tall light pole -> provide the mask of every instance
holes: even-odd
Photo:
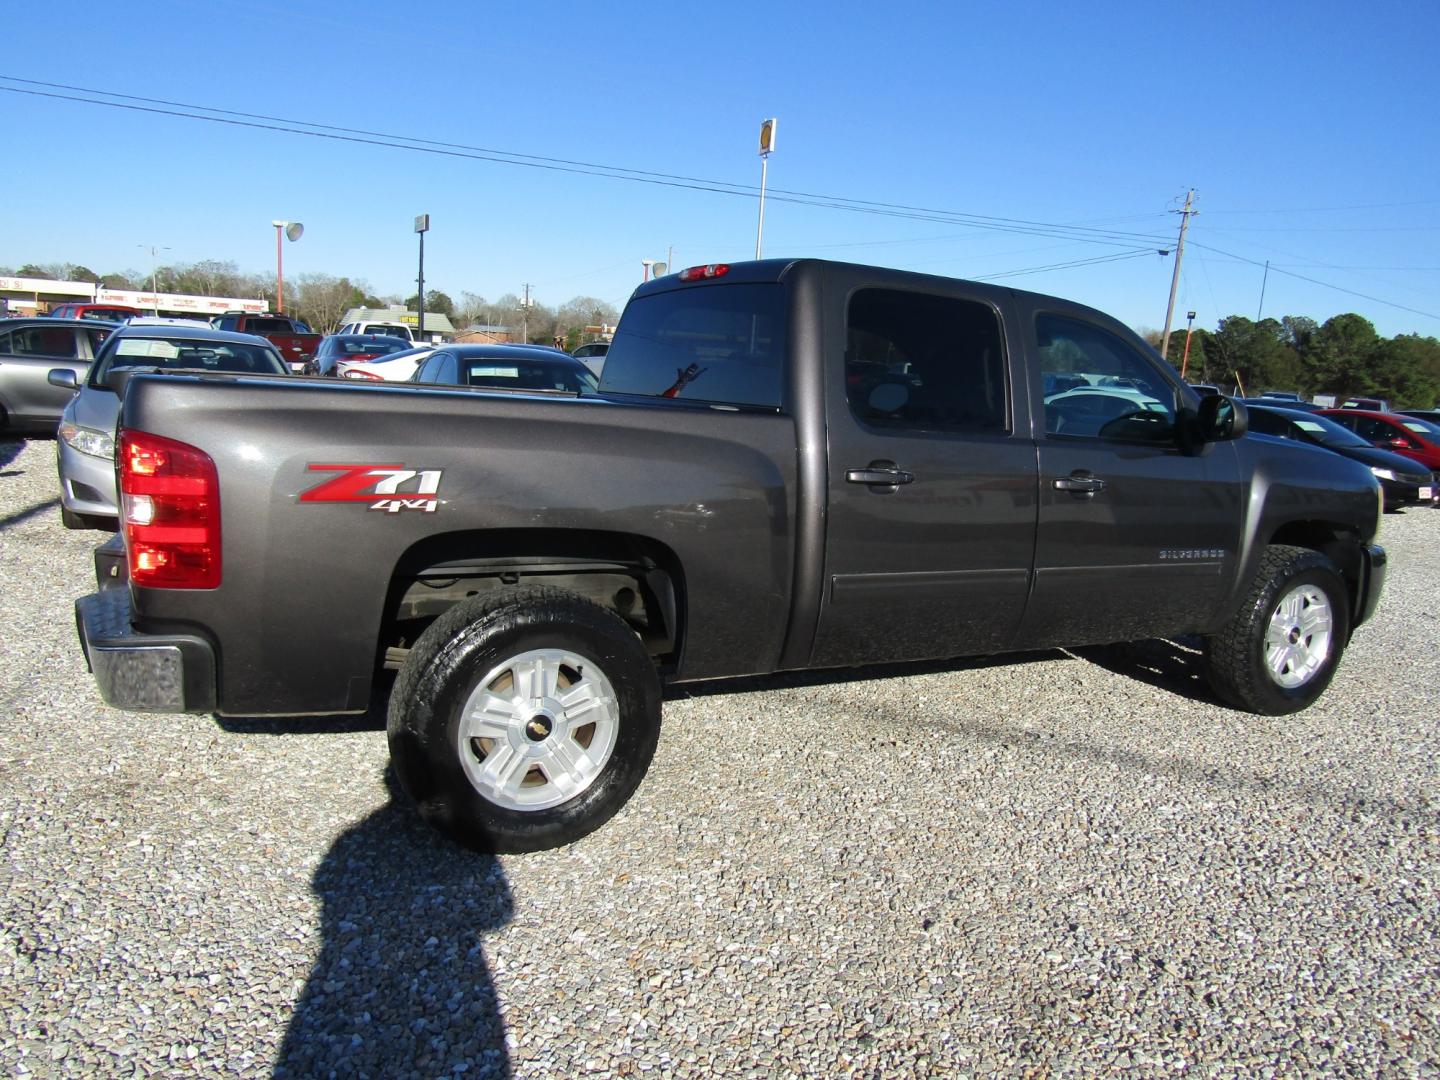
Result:
[[[1187,329],[1184,350],[1182,356],[1181,378],[1185,379],[1188,363],[1188,356],[1190,349],[1193,330],[1193,322],[1196,316],[1196,312],[1192,310],[1187,312]]]
[[[297,241],[303,234],[304,227],[302,223],[277,220],[271,222],[276,230],[277,284],[277,313],[283,314],[284,310],[283,289],[283,270],[282,235],[292,242]]]
[[[149,250],[152,258],[152,295],[154,315],[159,316],[157,277],[158,273],[158,262],[157,251],[162,250],[172,250],[167,246],[137,244],[140,248]]]
[[[643,274],[642,278],[642,282],[647,282],[650,278],[650,272],[651,268],[654,264],[654,260],[648,259],[642,259]]]
[[[425,213],[416,216],[414,220],[414,231],[419,235],[419,259],[417,283],[418,287],[417,305],[418,311],[418,326],[417,339],[423,343],[424,339],[424,327],[425,297],[423,283],[424,235],[429,230],[430,222],[429,214]]]
[[[760,260],[762,252],[763,229],[768,160],[769,155],[773,152],[777,119],[771,118],[762,122],[759,141],[759,154],[762,159],[762,174],[759,203],[759,212],[755,258]]]

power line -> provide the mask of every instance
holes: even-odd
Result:
[[[491,149],[215,108],[0,74],[0,80],[52,88],[46,91],[0,85],[0,91],[229,125],[459,158],[621,180],[747,198],[758,197],[758,190],[749,185]],[[1030,235],[1117,247],[1133,247],[1136,241],[1162,245],[1166,239],[1145,234],[953,211],[772,188],[769,198],[787,203],[958,226],[963,229]],[[1280,274],[1432,319],[1440,316],[1272,266]],[[1198,247],[1259,267],[1260,262],[1196,242]],[[1114,261],[1149,253],[1128,251],[1113,257],[1078,261],[1075,265]],[[1377,204],[1348,208],[1313,208],[1314,212],[1424,204],[1430,202]],[[117,102],[53,91],[59,90],[124,99]],[[1296,230],[1301,231],[1387,231],[1378,229]],[[1053,267],[1043,267],[1010,273],[1039,273]],[[1270,211],[1230,211],[1261,213]]]
[[[1157,254],[1155,249],[1146,249],[1041,266],[986,275],[974,276],[970,280],[983,281],[997,280],[1003,278],[1023,276],[1033,274],[1120,261]]]
[[[1373,302],[1429,318],[1440,319],[1440,315],[1400,304],[1339,286],[1288,270],[1282,269],[1271,263],[1270,271]],[[1265,266],[1262,262],[1219,249],[1213,246],[1192,241],[1192,245],[1254,266]]]
[[[1208,210],[1208,214],[1278,214],[1301,213],[1346,212],[1355,210],[1399,208],[1430,205],[1440,205],[1440,200],[1419,200],[1415,201],[1383,203],[1375,204],[1358,204],[1349,206],[1296,208]]]
[[[0,90],[81,103],[370,145],[375,145],[585,175],[592,175],[742,197],[758,197],[758,188],[749,185],[514,152],[218,108],[203,105],[0,75],[3,80],[124,100],[110,101],[0,85]],[[1140,241],[1153,244],[1162,240],[1147,234],[952,211],[782,189],[771,189],[770,197],[778,201],[885,216],[960,225],[968,228],[1072,239],[1115,246],[1128,246]]]

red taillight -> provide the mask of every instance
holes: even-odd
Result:
[[[681,281],[691,281],[724,276],[730,269],[729,264],[707,264],[703,265],[690,267],[680,272],[679,277]]]
[[[359,369],[353,368],[349,368],[343,373],[343,377],[355,379],[365,379],[379,381],[383,381],[383,377],[377,374]]]
[[[197,448],[152,434],[122,429],[118,455],[122,521],[132,582],[146,587],[207,589],[218,587],[221,580],[220,517],[218,477],[213,460]]]

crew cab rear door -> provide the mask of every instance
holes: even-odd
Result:
[[[1016,300],[1030,357],[1039,466],[1039,509],[1034,584],[1017,647],[1065,646],[1139,639],[1197,631],[1210,623],[1235,577],[1243,491],[1234,443],[1215,443],[1198,453],[1183,452],[1177,433],[1177,413],[1195,402],[1173,371],[1123,327],[1084,308],[1021,293]]]
[[[857,268],[836,272],[826,286],[824,364],[827,440],[827,513],[823,593],[811,664],[821,666],[955,656],[1005,649],[1017,631],[1026,602],[1036,520],[1036,457],[1027,426],[1016,425],[1018,398],[1010,376],[1003,312],[1008,292],[938,279],[923,292],[910,282]]]

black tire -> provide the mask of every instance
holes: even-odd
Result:
[[[397,776],[425,820],[461,844],[478,850],[511,853],[548,849],[573,842],[608,821],[627,802],[646,773],[659,738],[661,692],[656,668],[636,634],[617,615],[572,593],[548,587],[529,587],[461,602],[441,616],[419,637],[399,673],[390,698],[387,726],[389,746]],[[525,697],[523,683],[544,671],[557,688],[541,696]],[[482,682],[489,682],[488,700],[507,714],[466,709],[473,697],[482,702]],[[564,690],[586,708],[561,707]]]
[[[62,523],[67,529],[76,530],[93,530],[114,533],[119,530],[118,519],[113,517],[109,517],[79,513],[71,510],[62,505],[61,510]]]
[[[1332,561],[1321,553],[1304,548],[1272,544],[1264,552],[1254,581],[1243,603],[1224,629],[1205,640],[1205,671],[1215,693],[1232,706],[1264,715],[1284,715],[1306,709],[1324,692],[1333,677],[1350,634],[1349,596],[1344,582]],[[1281,612],[1282,601],[1288,604],[1286,613]]]

